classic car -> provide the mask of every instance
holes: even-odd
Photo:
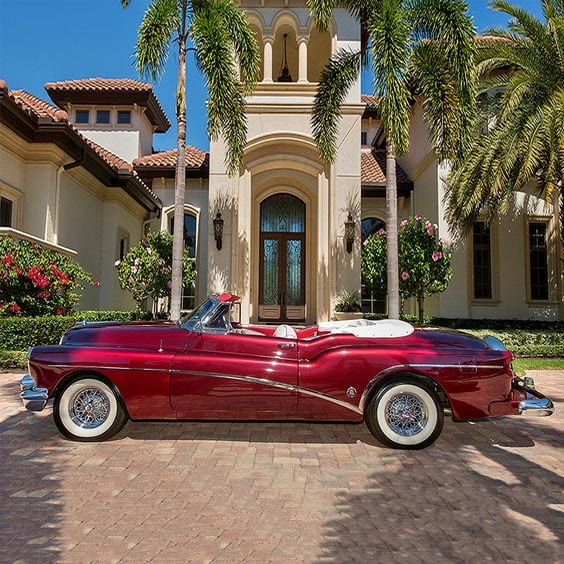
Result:
[[[327,322],[304,328],[260,325],[244,326],[234,320],[238,297],[226,294],[209,298],[182,322],[85,323],[73,327],[62,336],[59,346],[34,347],[29,354],[29,372],[21,380],[21,397],[28,410],[41,411],[52,398],[55,424],[66,438],[81,441],[102,441],[119,432],[128,420],[283,420],[365,422],[375,438],[391,448],[418,449],[432,444],[442,431],[445,412],[456,421],[525,413],[551,416],[554,404],[535,389],[532,379],[521,380],[512,372],[512,356],[496,338],[480,339],[455,331],[419,329],[398,320]]]

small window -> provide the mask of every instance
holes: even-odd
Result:
[[[6,198],[2,197],[0,200],[0,227],[12,227],[12,222],[13,202]]]
[[[476,222],[473,228],[473,255],[474,299],[492,299],[492,266],[491,235],[490,226],[485,222]]]
[[[366,131],[362,131],[361,134],[361,145],[367,145],[367,133]]]
[[[123,260],[127,255],[129,251],[130,243],[129,236],[125,236],[120,238],[119,245],[119,260]]]
[[[97,110],[97,114],[96,121],[97,124],[109,124],[110,122],[110,111],[108,110]]]
[[[531,222],[528,229],[530,281],[530,296],[532,300],[548,300],[549,296],[548,246],[547,245],[547,225],[543,222]]]
[[[79,124],[88,124],[89,122],[89,110],[77,110],[76,113],[76,123]]]
[[[130,124],[131,122],[131,111],[129,110],[118,110],[117,115],[117,123],[120,124]]]

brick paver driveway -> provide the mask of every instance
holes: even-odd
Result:
[[[446,422],[441,439],[430,449],[416,452],[393,451],[380,447],[363,425],[340,424],[216,423],[129,423],[114,441],[98,444],[82,444],[65,441],[54,428],[50,408],[39,414],[25,412],[18,398],[18,374],[0,374],[0,561],[85,562],[89,561],[224,562],[334,562],[501,561],[556,562],[563,557],[560,546],[564,519],[563,470],[564,371],[538,374],[537,385],[557,402],[557,412],[552,418],[507,418],[474,424]]]

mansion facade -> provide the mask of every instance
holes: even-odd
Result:
[[[371,97],[361,94],[360,78],[347,94],[339,127],[337,160],[330,166],[321,160],[313,140],[310,119],[319,72],[336,49],[360,47],[360,27],[346,11],[336,10],[328,33],[317,32],[303,1],[248,0],[243,2],[262,50],[262,73],[255,92],[247,100],[248,138],[243,165],[236,176],[228,176],[225,163],[226,148],[223,140],[212,141],[209,152],[186,147],[185,241],[198,272],[195,287],[185,289],[183,308],[190,309],[209,293],[232,292],[242,297],[241,321],[310,323],[331,319],[340,292],[361,289],[360,262],[363,239],[385,225],[385,155],[382,128]],[[50,102],[0,81],[0,233],[33,240],[72,256],[102,282],[98,288],[87,288],[79,306],[84,309],[130,309],[134,304],[129,295],[120,289],[114,264],[150,230],[172,230],[176,149],[154,153],[153,136],[171,127],[150,85],[130,79],[92,78],[45,84]],[[517,193],[512,212],[491,223],[478,221],[465,241],[458,241],[453,257],[453,277],[447,291],[426,300],[426,313],[441,317],[564,320],[563,256],[556,202],[546,202],[533,189]],[[435,157],[419,103],[412,108],[410,153],[398,159],[398,219],[418,213],[437,224],[440,237],[450,238],[445,218],[444,183],[448,170]],[[363,292],[363,306],[366,311],[382,312],[383,305]]]

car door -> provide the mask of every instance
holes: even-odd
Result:
[[[170,377],[171,403],[179,418],[282,418],[294,414],[297,408],[298,344],[296,339],[249,335],[235,333],[191,332],[185,350],[176,354],[172,361]]]

